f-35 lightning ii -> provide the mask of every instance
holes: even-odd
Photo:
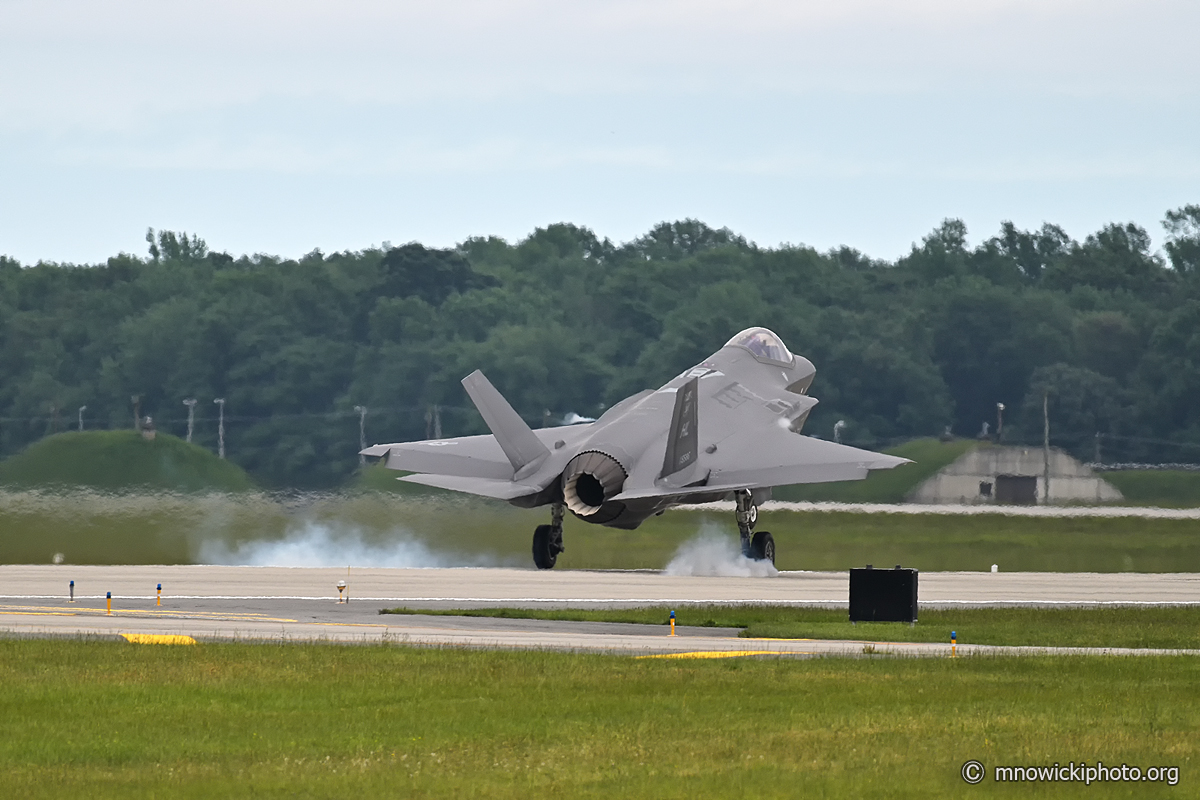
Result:
[[[769,531],[754,532],[759,506],[774,486],[862,479],[872,470],[892,468],[908,461],[799,434],[817,400],[807,394],[816,370],[808,359],[791,353],[776,334],[758,326],[740,332],[712,356],[655,390],[646,390],[615,404],[593,423],[532,430],[479,370],[461,381],[493,435],[376,445],[361,453],[386,458],[387,468],[413,472],[399,480],[500,499],[521,507],[550,506],[551,522],[535,528],[532,558],[539,569],[552,569],[563,546],[562,523],[566,510],[589,523],[631,530],[670,507],[732,498],[744,555],[774,562],[776,545]]]

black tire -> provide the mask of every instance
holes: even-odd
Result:
[[[766,560],[774,564],[775,560],[775,543],[772,534],[763,530],[755,533],[751,541],[750,554],[750,558],[761,561]]]
[[[549,525],[538,525],[535,530],[533,539],[532,552],[535,565],[538,569],[549,569],[554,568],[559,550],[557,544],[553,526]]]

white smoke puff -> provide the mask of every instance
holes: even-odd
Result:
[[[765,577],[778,576],[778,571],[770,561],[757,561],[744,556],[740,551],[740,545],[730,537],[712,530],[702,530],[698,536],[682,544],[664,570],[664,574],[675,576]]]
[[[404,568],[423,568],[461,566],[484,566],[487,559],[476,557],[458,557],[434,552],[423,543],[401,532],[389,540],[378,542],[366,542],[361,533],[353,529],[333,530],[330,526],[308,521],[301,528],[290,530],[283,540],[248,541],[232,548],[218,540],[208,540],[201,545],[197,561],[204,564],[253,566],[314,567],[348,566]]]

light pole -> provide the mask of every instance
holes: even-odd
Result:
[[[84,427],[83,417],[83,413],[87,408],[86,404],[78,408],[78,431],[83,433]]]
[[[219,406],[218,452],[220,460],[225,458],[224,433],[223,413],[225,402],[225,398],[219,398],[212,401]]]
[[[354,410],[359,413],[360,417],[360,466],[365,466],[366,462],[365,457],[361,451],[365,449],[365,417],[368,411],[365,406],[358,405],[354,407]]]
[[[1044,438],[1043,442],[1044,470],[1043,480],[1044,484],[1043,499],[1043,504],[1048,504],[1050,495],[1050,442],[1049,438],[1050,434],[1050,429],[1048,413],[1048,390],[1043,395]]]
[[[192,442],[193,431],[194,427],[194,408],[197,403],[197,400],[192,398],[183,400],[183,404],[188,407],[188,423],[186,439],[188,443]]]
[[[1003,421],[1002,413],[1005,409],[1005,405],[1001,402],[996,403],[998,421],[996,439],[998,444],[1002,441]]]

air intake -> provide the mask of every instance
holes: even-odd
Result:
[[[581,517],[588,517],[597,513],[605,501],[620,493],[626,476],[625,469],[612,457],[596,451],[588,451],[579,454],[569,462],[563,474],[563,491],[565,504],[573,513]]]

